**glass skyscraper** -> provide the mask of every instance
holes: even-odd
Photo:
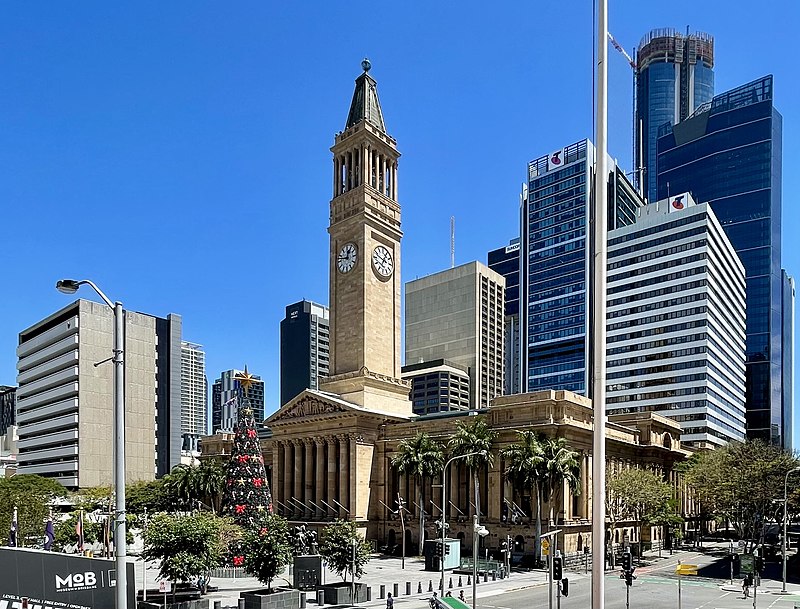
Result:
[[[515,238],[506,246],[488,252],[488,267],[504,277],[506,281],[504,317],[504,394],[508,395],[520,393],[520,337],[519,316],[520,242],[519,238]]]
[[[792,352],[783,349],[783,301],[783,283],[781,264],[781,179],[782,117],[773,105],[773,77],[767,76],[718,96],[688,119],[674,125],[667,123],[660,128],[658,142],[658,198],[667,198],[670,193],[691,192],[695,200],[709,203],[739,255],[746,272],[747,333],[746,414],[748,435],[789,447],[784,425],[791,413],[791,398],[782,385],[783,371]]]
[[[682,35],[671,28],[653,30],[642,39],[637,50],[636,65],[637,70],[635,131],[636,135],[634,163],[638,166],[641,157],[644,174],[642,189],[650,202],[659,199],[656,192],[657,133],[660,126],[667,122],[677,123],[689,117],[699,106],[710,101],[714,94],[714,38],[702,32]]]
[[[589,224],[589,197],[591,190],[595,149],[590,140],[583,140],[530,162],[521,200],[520,285],[519,296],[522,392],[550,389],[565,389],[587,396],[590,338],[588,288],[591,266],[586,231]],[[609,177],[609,201],[608,230],[632,224],[636,217],[636,209],[644,203],[623,173],[612,161],[609,165],[614,168]]]

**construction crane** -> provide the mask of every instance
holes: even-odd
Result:
[[[643,176],[642,147],[642,141],[641,124],[637,130],[636,119],[636,97],[638,73],[637,64],[619,43],[609,31],[608,38],[611,44],[627,61],[632,70],[633,82],[632,127],[632,154],[631,158],[633,167],[632,171],[628,175],[635,177],[640,194],[644,192]],[[640,155],[637,160],[636,150],[637,132],[638,134]]]

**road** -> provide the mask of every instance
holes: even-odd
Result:
[[[712,557],[698,554],[685,558],[684,562],[692,562],[700,567],[700,577],[683,577],[681,583],[682,609],[746,609],[753,606],[753,598],[744,599],[739,587],[735,592],[722,590],[720,586],[730,582],[719,578],[723,566]],[[677,561],[664,561],[656,566],[636,570],[637,577],[630,590],[630,607],[638,609],[675,609],[678,605],[677,577],[673,574]],[[537,609],[548,606],[548,586],[539,586],[532,588],[508,592],[487,597],[479,596],[477,605],[481,609]],[[560,609],[588,609],[591,605],[591,578],[583,574],[564,573],[570,580],[570,592],[568,598],[561,597]],[[626,609],[626,586],[617,573],[606,575],[606,598],[605,607],[609,609]],[[757,609],[794,609],[796,603],[800,608],[800,595],[781,596],[761,593],[757,599]],[[706,572],[718,577],[703,576]],[[774,587],[776,582],[768,582]],[[554,600],[554,609],[558,606]]]

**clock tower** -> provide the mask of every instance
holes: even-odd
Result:
[[[370,63],[365,59],[362,63],[363,73],[357,78],[345,129],[336,135],[333,147],[333,197],[330,203],[330,341],[330,376],[321,383],[321,390],[341,395],[344,399],[366,408],[404,415],[411,415],[408,383],[400,379],[401,355],[401,312],[400,243],[402,238],[397,183],[398,152],[395,139],[387,134],[377,92],[377,82],[369,75]]]

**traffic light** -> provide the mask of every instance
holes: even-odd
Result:
[[[632,586],[632,581],[637,578],[633,575],[634,570],[632,569],[630,570],[625,572],[624,577],[625,575],[625,581],[627,586]]]
[[[445,544],[444,547],[444,555],[449,555],[451,551],[451,548],[449,544]]]
[[[559,555],[552,558],[553,562],[553,580],[562,580],[563,576],[562,567],[562,559]]]
[[[756,571],[760,574],[763,572],[764,566],[764,558],[760,556],[756,556],[755,559],[755,567]]]
[[[438,541],[437,540],[435,547],[435,553],[437,557],[442,557],[443,555],[443,546],[442,542]]]
[[[622,556],[622,570],[626,573],[631,570],[632,563],[631,559],[631,555],[629,552],[625,552]]]
[[[569,594],[569,580],[565,578],[561,580],[561,591],[563,596],[567,597]]]

